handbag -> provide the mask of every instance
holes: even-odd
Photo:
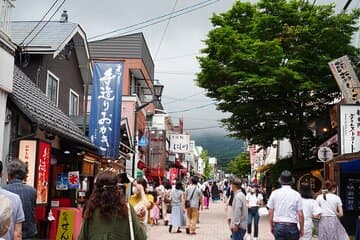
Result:
[[[268,209],[265,207],[260,207],[258,210],[259,217],[260,216],[267,216],[269,213]]]
[[[128,214],[129,222],[130,234],[130,238],[131,240],[135,240],[134,235],[133,225],[131,213],[130,206],[128,203]]]
[[[195,187],[190,198],[190,199],[185,201],[185,208],[190,208],[191,204],[190,203],[196,189],[196,187]]]

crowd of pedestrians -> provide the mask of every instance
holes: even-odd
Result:
[[[147,239],[151,225],[158,225],[161,218],[170,233],[182,233],[184,228],[187,235],[196,235],[197,224],[201,221],[200,213],[204,209],[211,209],[211,203],[224,201],[229,229],[229,240],[257,240],[259,235],[259,220],[263,211],[268,212],[270,230],[276,240],[311,240],[314,232],[314,219],[318,219],[318,240],[348,240],[349,238],[339,219],[343,215],[342,202],[340,197],[336,195],[337,187],[334,181],[326,180],[321,195],[315,196],[309,185],[301,184],[298,192],[292,186],[295,180],[290,172],[286,170],[281,173],[279,180],[281,187],[273,190],[267,200],[257,184],[248,184],[239,178],[219,183],[212,181],[200,182],[197,177],[193,176],[188,184],[178,180],[171,183],[167,181],[162,184],[152,185],[143,177],[133,178],[125,190],[118,175],[109,171],[99,173],[94,180],[94,186],[85,203],[82,211],[83,217],[79,240],[104,239],[120,239],[143,240]],[[8,168],[7,184],[0,188],[0,239],[11,240],[25,239],[35,240],[37,236],[37,229],[35,219],[36,191],[33,187],[24,184],[28,173],[26,164],[19,160],[14,160],[9,163]],[[2,175],[2,164],[0,160],[0,174]]]

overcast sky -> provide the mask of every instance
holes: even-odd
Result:
[[[69,21],[79,23],[86,32],[88,39],[95,36],[134,24],[170,13],[174,10],[175,12],[185,8],[193,11],[155,25],[133,31],[130,33],[143,32],[155,64],[155,79],[159,79],[165,86],[162,99],[163,105],[168,112],[176,112],[171,114],[173,121],[177,123],[177,117],[183,116],[185,128],[189,129],[200,128],[210,128],[206,130],[196,130],[196,133],[210,131],[222,131],[214,127],[218,125],[217,121],[226,115],[216,110],[215,106],[211,105],[212,100],[204,96],[204,90],[197,87],[194,81],[196,72],[199,72],[199,65],[195,57],[204,46],[203,41],[211,27],[209,19],[213,12],[219,13],[230,9],[235,1],[231,0],[208,1],[209,6],[199,5],[206,0],[133,0],[129,1],[111,0],[96,1],[92,0],[67,0],[52,20],[59,20],[62,10],[67,9],[69,17]],[[12,20],[26,20],[39,21],[55,0],[16,0],[16,5],[12,16]],[[334,2],[338,2],[338,9],[342,8],[346,1],[340,0],[333,1],[323,0],[317,0],[318,4]],[[353,0],[350,7],[358,7],[360,0]],[[127,32],[123,31],[102,37],[119,35]],[[191,111],[177,112],[192,108],[196,109]],[[200,9],[190,8],[193,4]],[[203,108],[198,108],[207,104],[211,104]],[[64,0],[59,0],[57,6]],[[195,133],[195,130],[189,132]]]

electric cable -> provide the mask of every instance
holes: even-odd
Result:
[[[214,104],[213,102],[208,104],[207,104],[191,108],[177,111],[169,112],[167,113],[171,114],[174,113],[185,112],[194,110],[206,107]]]
[[[170,22],[171,20],[171,18],[169,18],[166,25],[164,30],[159,44],[156,52],[154,56],[154,59],[156,59],[162,44],[167,30]],[[178,0],[176,0],[172,9],[170,17],[171,17],[174,11],[177,4]]]
[[[43,16],[40,20],[34,27],[25,37],[19,45],[22,46],[22,45],[25,41],[33,32],[40,24],[45,18],[53,8],[59,0],[56,0]]]
[[[170,104],[175,102],[182,101],[187,99],[201,94],[205,92],[205,90],[200,92],[181,98],[179,98],[175,100],[168,102],[162,103],[165,104]]]
[[[165,61],[176,59],[187,57],[194,56],[196,56],[201,53],[188,53],[190,54],[186,54],[177,56],[168,57],[160,58],[153,61],[160,62],[158,61],[163,61],[167,60]]]
[[[119,32],[150,22],[160,19],[162,20],[160,20],[144,26],[128,31],[121,33],[121,35],[137,30],[153,25],[160,23],[169,19],[169,18],[173,18],[186,14],[215,3],[221,0],[206,0],[199,3],[188,6],[172,13],[165,14],[151,19],[145,20],[141,22],[124,27],[108,32],[101,34],[96,35],[92,37],[89,37],[88,40],[94,39],[100,37],[114,33]],[[179,14],[168,17],[169,16],[175,13],[179,13]],[[184,11],[188,9],[191,9],[187,11]],[[206,3],[208,4],[203,4]]]
[[[25,48],[36,38],[47,25],[55,15],[60,9],[66,1],[67,0],[63,0],[63,1],[58,7],[55,11],[50,17],[43,25],[40,29],[31,39],[24,47]]]

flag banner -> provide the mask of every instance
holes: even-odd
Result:
[[[49,143],[40,141],[38,145],[37,171],[37,180],[36,189],[37,193],[36,202],[38,204],[47,204],[48,200],[49,184],[50,164],[51,152],[51,144]]]
[[[94,144],[99,147],[101,156],[110,158],[117,159],[119,154],[120,133],[121,119],[122,87],[123,71],[123,62],[95,62],[94,67],[94,73],[92,89],[90,121],[89,130],[89,137]]]

